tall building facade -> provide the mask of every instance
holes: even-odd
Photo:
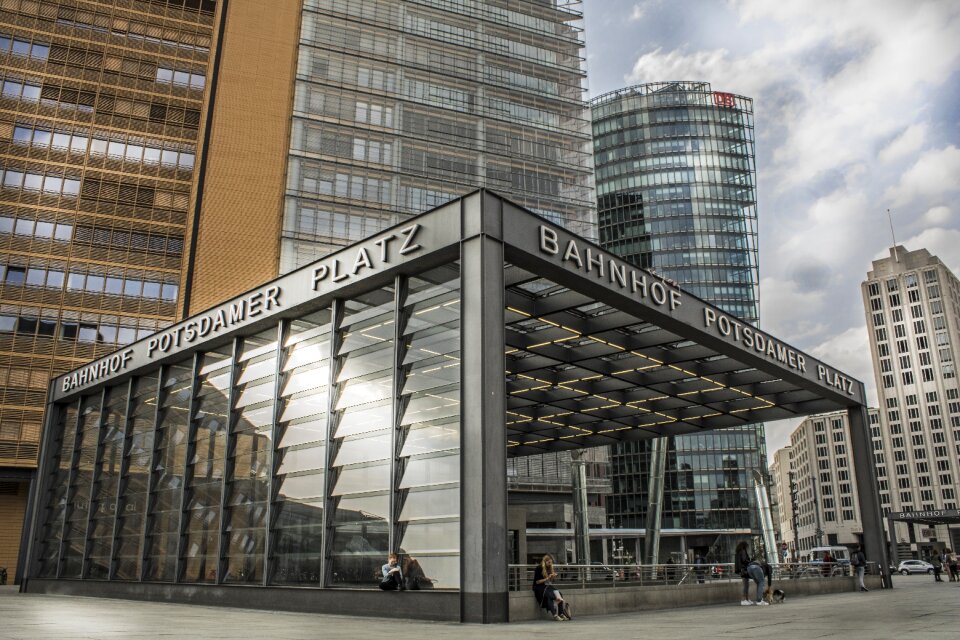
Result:
[[[488,187],[586,237],[597,238],[590,130],[584,95],[585,74],[580,2],[533,0],[451,2],[444,0],[371,0],[356,4],[333,0],[285,0],[263,8],[227,8],[225,46],[214,108],[211,168],[222,167],[203,184],[196,249],[199,263],[189,306],[196,311],[258,282],[319,258],[330,251],[479,187]],[[239,174],[258,205],[270,209],[266,226],[234,230],[228,238],[216,233],[236,218],[234,189]],[[231,32],[245,33],[244,23],[267,34],[299,30],[299,39],[277,40],[267,53],[277,59],[271,66],[255,60],[257,52],[231,50]],[[281,99],[260,102],[250,98],[251,64]],[[237,276],[233,265],[215,258],[248,247],[257,267]],[[274,142],[282,137],[289,142],[281,160],[272,142],[265,160],[245,138],[266,135]],[[199,262],[210,262],[205,276]]]
[[[106,3],[83,0],[9,0],[0,4],[0,284],[0,563],[13,578],[29,480],[35,468],[46,386],[49,378],[171,324],[176,318],[187,223],[214,28],[215,3],[209,0],[180,0]]]
[[[873,261],[872,268],[861,286],[880,407],[880,423],[875,438],[883,443],[878,462],[880,495],[886,511],[957,509],[960,486],[960,387],[958,383],[956,365],[960,349],[960,282],[941,260],[924,249],[909,251],[900,245],[891,248],[889,257]],[[925,556],[935,542],[946,542],[952,549],[960,545],[960,532],[953,531],[951,541],[947,528],[896,523],[896,543],[905,551]]]
[[[664,82],[634,86],[602,95],[591,102],[600,242],[605,248],[676,283],[684,289],[755,325],[758,321],[757,229],[752,98],[712,90],[708,82]],[[753,472],[767,473],[763,425],[747,424],[709,434],[673,438],[669,445],[662,528],[709,528],[760,532],[753,488]],[[607,509],[614,526],[643,527],[646,519],[649,449],[647,443],[617,444],[611,454],[613,490]],[[730,539],[687,539],[688,546],[725,553]]]

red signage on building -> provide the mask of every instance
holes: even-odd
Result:
[[[729,107],[735,107],[735,99],[733,94],[724,92],[713,92],[713,101],[716,106]]]

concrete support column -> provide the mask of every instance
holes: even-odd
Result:
[[[504,296],[502,228],[500,203],[482,191],[462,200],[463,240],[461,247],[461,358],[461,621],[466,622],[495,623],[508,620],[506,444],[505,431]]]
[[[885,588],[892,588],[892,581],[889,569],[889,559],[887,545],[885,538],[881,506],[869,425],[869,420],[866,408],[861,405],[847,409],[850,429],[852,461],[857,485],[863,531],[864,550],[867,559],[878,563]],[[860,397],[865,397],[862,388]]]

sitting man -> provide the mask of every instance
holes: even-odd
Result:
[[[401,590],[404,588],[402,571],[398,563],[398,556],[394,553],[389,553],[388,558],[388,563],[382,566],[382,580],[379,586],[383,590]]]

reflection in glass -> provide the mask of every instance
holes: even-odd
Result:
[[[330,546],[333,585],[370,585],[377,575],[388,551],[389,523],[384,505],[389,505],[393,386],[394,382],[394,287],[387,287],[345,302],[343,318],[338,329],[337,369],[335,373],[334,429],[331,445],[334,449],[331,490],[335,506],[332,542]],[[369,504],[378,503],[381,507],[370,512],[360,508],[363,499]]]
[[[440,268],[410,280],[403,315],[408,320],[402,332],[401,363],[400,469],[402,473],[398,485],[399,518],[397,533],[399,550],[409,558],[415,556],[424,573],[435,587],[458,588],[460,579],[459,561],[460,395],[460,368],[459,337],[460,301],[458,264]]]
[[[74,470],[73,481],[68,494],[64,543],[63,548],[63,565],[61,577],[76,578],[82,577],[82,562],[85,549],[87,520],[89,511],[90,492],[92,486],[98,439],[101,403],[101,394],[99,392],[84,398],[81,404],[78,438],[78,459]]]
[[[180,510],[187,450],[188,422],[193,383],[192,374],[192,360],[185,360],[164,369],[160,393],[160,406],[155,438],[156,446],[156,461],[152,471],[152,481],[150,499],[151,510],[145,530],[148,538],[145,542],[147,553],[144,579],[150,581],[173,581],[176,568],[177,543],[179,536]]]
[[[44,508],[43,527],[40,534],[41,541],[39,555],[39,577],[56,578],[59,559],[59,550],[63,527],[63,520],[67,503],[66,499],[69,479],[69,472],[72,462],[76,432],[77,402],[58,406],[57,420],[53,427],[55,433],[53,444],[55,453],[51,461],[51,469],[48,488],[43,502]]]
[[[273,535],[272,583],[317,586],[321,585],[325,467],[331,319],[330,309],[325,309],[306,317],[292,321],[284,344],[278,432],[276,495]]]
[[[127,406],[127,382],[107,389],[100,434],[99,454],[100,462],[96,470],[97,474],[94,499],[91,505],[91,522],[88,540],[88,561],[85,577],[104,579],[109,577],[111,552],[119,476],[121,467]]]
[[[201,359],[193,417],[195,429],[188,454],[192,454],[188,461],[184,492],[185,539],[183,549],[184,582],[215,582],[217,577],[220,521],[220,504],[223,482],[228,420],[228,397],[231,378],[232,346],[228,344],[218,349],[204,353]]]
[[[142,547],[143,521],[147,499],[147,484],[154,444],[154,420],[156,416],[157,382],[159,376],[155,373],[135,379],[131,409],[131,426],[127,468],[121,487],[117,526],[118,536],[114,555],[115,567],[114,578],[120,580],[135,580],[139,578],[143,551]]]
[[[243,339],[238,356],[234,409],[236,418],[232,433],[231,458],[228,462],[229,473],[225,499],[226,571],[223,582],[244,583],[262,583],[263,569],[273,406],[276,370],[277,328],[271,327],[263,332]]]

